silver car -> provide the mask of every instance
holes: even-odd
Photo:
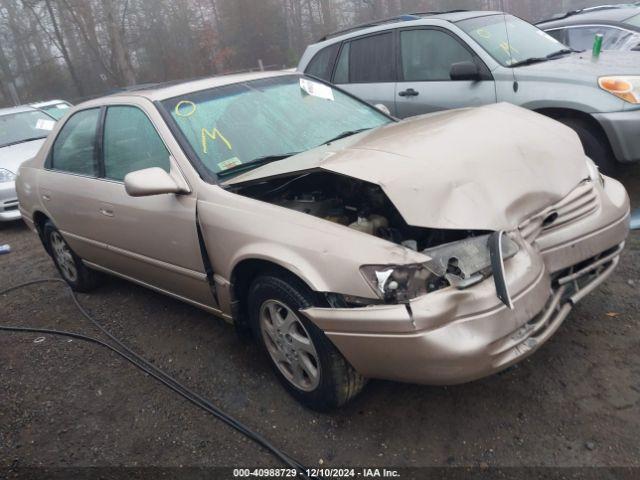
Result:
[[[44,140],[55,125],[55,120],[47,114],[29,106],[0,109],[0,222],[21,219],[15,187],[15,179],[20,165],[25,161],[34,157],[42,145]]]
[[[481,11],[423,15],[409,15],[358,27],[331,35],[307,48],[298,66],[299,70],[333,83],[373,104],[384,104],[393,115],[401,118],[448,109],[481,105],[506,101],[538,112],[565,123],[578,133],[586,152],[603,170],[611,172],[619,162],[640,162],[640,52],[603,52],[597,60],[592,59],[591,52],[582,53],[574,52],[545,32],[518,18],[498,12]]]

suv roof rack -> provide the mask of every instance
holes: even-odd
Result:
[[[318,43],[340,35],[360,30],[366,28],[392,23],[406,21],[418,20],[427,16],[451,13],[463,12],[468,10],[458,9],[456,10],[423,12],[404,14],[393,17],[360,24],[344,29],[332,32],[327,34],[318,40]]]
[[[550,17],[550,18],[536,22],[537,23],[542,23],[550,21],[554,21],[564,19],[575,15],[597,11],[601,10],[605,10],[627,8],[638,6],[640,6],[640,2],[635,3],[609,4],[596,6],[573,10],[567,12],[555,14]]]

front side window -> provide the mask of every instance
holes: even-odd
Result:
[[[421,29],[402,31],[400,35],[403,77],[404,81],[445,81],[450,80],[450,73],[452,64],[467,61],[473,62],[474,58],[469,51],[450,35],[438,30]]]
[[[330,81],[333,67],[338,51],[340,44],[338,43],[325,48],[318,52],[309,64],[306,70],[307,74],[320,78],[326,81]]]
[[[483,16],[457,22],[457,25],[469,35],[498,62],[504,66],[509,66],[522,61],[533,58],[545,58],[567,47],[547,33],[528,23],[514,16],[501,14]]]
[[[105,121],[103,142],[105,177],[114,180],[122,181],[127,173],[153,167],[159,167],[169,172],[170,167],[169,154],[159,135],[145,113],[135,106],[112,106],[107,109]]]
[[[34,110],[4,115],[0,115],[0,148],[16,144],[35,140],[45,138],[55,126],[55,120],[48,115],[42,112]]]
[[[84,175],[97,176],[96,147],[96,132],[100,115],[100,109],[95,108],[75,113],[65,124],[59,133],[54,144],[52,154],[52,165],[54,169]]]
[[[561,43],[569,45],[569,44],[566,39],[566,29],[564,28],[557,28],[559,29],[555,29],[546,31],[546,33],[547,33]]]
[[[200,164],[214,174],[227,173],[253,167],[268,157],[286,156],[312,149],[343,134],[377,127],[393,121],[376,109],[329,86],[298,75],[287,75],[231,85],[193,93],[163,101],[162,105],[186,139]]]
[[[364,37],[346,43],[341,52],[334,81],[336,83],[374,83],[395,82],[395,76],[393,42],[393,35],[391,31],[386,33]]]

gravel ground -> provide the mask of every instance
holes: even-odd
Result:
[[[197,309],[129,283],[113,278],[91,295],[80,295],[81,301],[95,317],[136,350],[309,466],[378,465],[404,467],[445,466],[486,467],[640,467],[640,342],[639,338],[640,234],[632,232],[617,273],[573,311],[555,336],[532,357],[500,375],[456,387],[428,387],[372,380],[356,400],[336,413],[320,414],[305,410],[283,391],[256,346],[238,340],[232,327]],[[8,467],[148,467],[281,466],[276,460],[240,434],[195,407],[105,349],[75,340],[31,334],[0,333],[0,479]],[[32,286],[1,298],[0,323],[66,329],[97,336],[95,329],[77,312],[61,284]],[[11,243],[14,252],[0,257],[0,289],[33,279],[58,276],[36,237],[21,223],[0,225],[0,244]],[[622,178],[630,192],[634,207],[640,206],[640,168],[625,172]]]

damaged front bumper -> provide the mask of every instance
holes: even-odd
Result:
[[[576,303],[603,282],[615,269],[628,232],[629,204],[624,188],[615,180],[607,179],[604,187],[593,188],[589,191],[595,196],[593,209],[563,225],[533,234],[531,230],[511,232],[521,250],[505,264],[505,277],[514,303],[511,310],[497,298],[494,281],[490,277],[473,287],[461,290],[451,287],[424,295],[405,304],[371,306],[359,308],[309,308],[301,312],[321,328],[358,372],[367,377],[428,384],[453,384],[466,382],[495,373],[527,357],[553,335]],[[588,199],[581,190],[579,200],[572,200],[575,205],[583,205]]]

